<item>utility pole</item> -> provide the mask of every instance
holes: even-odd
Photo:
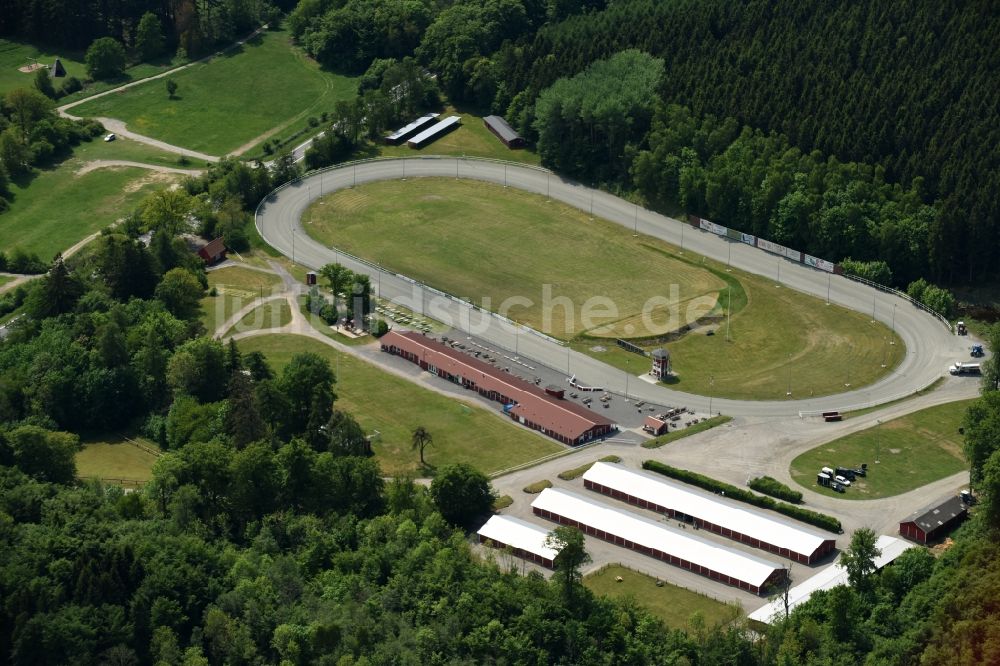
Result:
[[[827,292],[826,305],[830,305],[831,303],[830,299],[831,289],[832,274],[828,274],[828,288]]]
[[[731,259],[732,247],[733,243],[731,240],[727,240],[728,246],[727,270],[727,272],[731,272]]]
[[[872,319],[871,323],[876,323],[876,308],[877,294],[877,290],[873,295],[873,310]]]
[[[590,195],[590,210],[589,214],[590,220],[593,220],[593,215],[594,215],[593,211],[594,207],[594,193],[592,189],[591,188]]]
[[[712,404],[714,392],[714,375],[710,375],[709,380],[709,389],[710,387],[709,396],[710,401],[709,404],[709,417],[713,417]]]
[[[891,331],[893,335],[893,338],[891,338],[889,344],[894,345],[895,344],[894,337],[895,332],[894,325],[894,321],[897,304],[893,302],[893,307],[891,321]]]
[[[292,232],[292,258],[293,264],[296,263],[295,256],[295,239],[296,235],[295,230],[293,227],[291,234]]]
[[[788,381],[787,385],[786,396],[792,396],[791,385],[792,374],[791,357],[791,353],[789,353],[787,362],[788,366]]]
[[[630,372],[629,367],[630,363],[630,359],[626,359],[625,382],[625,396],[626,403],[628,400],[629,376]]]
[[[681,249],[680,254],[684,254],[684,234],[685,226],[686,226],[684,222],[680,222],[681,224]]]
[[[879,418],[876,423],[875,436],[876,451],[875,454],[875,463],[880,464],[879,435],[881,421]]]
[[[638,211],[639,209],[638,204],[635,204],[635,209],[634,228],[633,237],[638,237],[637,228],[638,215]]]

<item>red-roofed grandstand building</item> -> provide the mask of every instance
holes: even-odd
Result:
[[[413,332],[391,331],[380,339],[381,349],[415,363],[423,369],[478,393],[505,406],[505,411],[516,421],[566,444],[579,445],[609,434],[617,428],[612,421],[580,405],[560,399],[529,383],[485,362],[458,351],[432,338]]]

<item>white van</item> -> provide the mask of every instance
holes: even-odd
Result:
[[[837,475],[836,477],[835,475],[835,480],[845,487],[849,487],[851,484],[851,482],[843,476],[839,475]]]

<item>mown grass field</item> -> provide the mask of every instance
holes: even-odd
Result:
[[[691,619],[696,613],[700,614],[706,628],[722,625],[732,621],[740,614],[736,607],[666,582],[658,588],[654,578],[619,565],[610,565],[585,577],[583,584],[596,595],[614,598],[630,597],[662,620],[671,629],[691,629]],[[620,575],[622,582],[616,581]]]
[[[85,237],[118,220],[150,193],[179,181],[184,177],[176,174],[164,174],[136,167],[108,167],[82,173],[81,169],[91,160],[128,160],[179,167],[176,157],[141,144],[123,140],[107,143],[98,139],[78,145],[70,156],[55,166],[36,170],[32,176],[13,180],[9,187],[13,197],[9,210],[0,215],[0,246],[8,251],[18,247],[30,253],[36,253],[44,260],[49,260],[57,252],[63,251]]]
[[[0,287],[1,287],[6,284],[13,281],[15,278],[11,276],[0,275]]]
[[[636,243],[631,235],[618,233],[615,225],[558,202],[547,203],[543,197],[489,183],[439,178],[379,182],[337,192],[314,203],[303,216],[304,227],[318,240],[366,258],[431,285],[502,312],[509,297],[529,298],[534,304],[526,307],[512,302],[508,317],[563,339],[640,313],[648,298],[661,297],[680,304],[681,318],[711,311],[723,282],[716,276],[693,265],[662,256]],[[706,300],[702,307],[688,310],[687,305],[699,297]],[[652,326],[670,326],[669,322],[653,316]],[[638,321],[632,335],[649,334]],[[560,304],[569,298],[571,307]],[[547,299],[554,307],[543,307]]]
[[[265,33],[206,62],[194,65],[170,77],[179,85],[175,98],[168,99],[163,80],[158,80],[88,102],[72,109],[75,115],[117,118],[125,122],[131,131],[212,155],[224,155],[242,148],[250,148],[287,125],[330,109],[336,101],[353,97],[356,91],[356,79],[321,71],[315,62],[290,45],[288,33],[279,31]]]
[[[440,120],[456,114],[462,118],[462,126],[419,150],[412,149],[405,145],[399,146],[377,145],[377,154],[381,156],[398,157],[411,157],[419,155],[447,155],[491,158],[536,165],[540,164],[540,158],[535,152],[525,149],[510,150],[493,134],[484,126],[482,117],[458,111],[453,106],[448,106],[441,112]]]
[[[958,430],[971,399],[928,408],[843,437],[805,452],[793,460],[790,471],[794,480],[805,488],[842,499],[857,500],[874,499],[901,494],[968,468],[962,449],[963,439]],[[857,467],[863,462],[868,464],[868,476],[856,479],[843,495],[817,485],[816,476],[822,467]],[[876,464],[876,449],[880,462]]]
[[[411,432],[418,426],[423,425],[433,436],[433,442],[425,451],[426,462],[434,469],[449,463],[464,462],[488,473],[533,460],[563,450],[561,446],[533,432],[522,429],[476,405],[470,405],[421,387],[407,380],[385,372],[370,364],[339,352],[315,340],[296,335],[261,335],[239,341],[241,351],[262,351],[276,371],[280,371],[296,353],[313,352],[327,359],[337,374],[338,380],[334,390],[338,397],[335,407],[353,415],[368,434],[378,430],[381,436],[372,447],[385,475],[426,472],[420,468],[418,452],[411,449]]]
[[[67,71],[66,78],[53,78],[54,87],[59,90],[67,78],[74,76],[83,82],[87,79],[86,67],[83,61],[84,54],[79,52],[71,52],[4,39],[0,39],[0,95],[14,88],[33,86],[33,74],[20,72],[18,68],[29,63],[34,59],[51,67],[58,55]],[[57,104],[62,105],[119,86],[160,73],[182,63],[182,59],[175,57],[164,57],[153,63],[138,63],[127,68],[123,76],[111,81],[94,81],[86,84],[82,90],[60,99]]]
[[[215,333],[217,328],[243,308],[260,298],[265,298],[271,295],[274,289],[280,286],[281,280],[278,275],[239,266],[230,266],[207,272],[209,289],[216,288],[217,296],[204,296],[201,302],[202,315],[201,320],[210,336]]]
[[[738,399],[794,399],[831,394],[870,384],[893,370],[906,352],[901,342],[884,324],[872,324],[869,317],[774,284],[771,279],[735,271],[727,273],[724,266],[647,237],[634,238],[624,229],[557,202],[546,203],[543,197],[491,184],[450,179],[424,178],[376,183],[338,192],[311,205],[302,220],[314,238],[376,262],[452,294],[479,302],[488,297],[490,310],[501,311],[506,298],[527,297],[533,305],[516,304],[505,313],[517,321],[560,338],[572,340],[574,348],[637,376],[648,371],[649,360],[615,347],[614,337],[640,337],[654,330],[665,332],[710,313],[719,320],[667,344],[678,378],[672,385],[682,391]],[[652,296],[666,296],[668,302],[679,303],[672,323],[654,313],[645,324],[634,317]],[[593,296],[607,296],[616,306],[617,314],[582,319],[583,305]],[[555,302],[562,295],[572,302],[572,310]],[[543,307],[546,284],[553,308]],[[733,311],[727,325],[726,310]]]
[[[83,447],[75,456],[77,474],[80,478],[121,479],[144,482],[150,480],[152,467],[157,457],[119,438],[112,437],[83,443]],[[149,440],[139,439],[141,443],[153,449],[157,449],[156,445]]]

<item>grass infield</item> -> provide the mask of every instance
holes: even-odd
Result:
[[[210,290],[215,287],[217,296],[206,296],[201,300],[202,321],[208,334],[213,336],[217,328],[241,309],[252,303],[259,298],[269,296],[281,283],[281,279],[277,274],[264,272],[238,266],[231,266],[208,272],[207,276]],[[244,320],[254,315],[252,310]],[[240,321],[234,328],[238,328],[244,322]],[[289,310],[288,318],[290,322],[291,315]]]
[[[663,256],[641,246],[606,220],[590,219],[584,211],[519,190],[483,182],[442,178],[422,178],[415,181],[384,181],[337,192],[311,205],[303,217],[304,226],[317,240],[366,258],[455,295],[466,297],[491,309],[503,311],[505,299],[514,296],[532,300],[531,306],[511,302],[508,317],[566,340],[593,328],[598,336],[612,329],[625,336],[650,334],[635,317],[650,297],[663,297],[681,305],[681,312],[705,313],[715,306],[717,293],[725,284],[717,276],[692,265]],[[659,309],[651,321],[658,327],[668,321]],[[585,316],[584,306],[590,300],[591,316]],[[677,285],[676,294],[667,285]]]
[[[963,439],[958,430],[971,399],[927,408],[829,442],[804,453],[793,460],[790,471],[793,479],[800,485],[813,491],[848,500],[876,499],[901,494],[968,468],[962,449]],[[860,477],[842,495],[816,484],[816,476],[822,467],[858,467],[862,463],[868,463],[868,476]],[[877,447],[880,462],[875,464]]]
[[[477,404],[471,405],[424,388],[349,355],[340,353],[317,341],[297,335],[264,335],[239,341],[241,351],[262,351],[278,373],[288,363],[294,354],[308,351],[318,354],[329,361],[339,377],[334,389],[338,397],[335,408],[346,410],[358,421],[368,434],[377,430],[381,435],[373,444],[376,457],[386,475],[421,472],[418,453],[411,449],[411,432],[418,426],[423,425],[433,436],[433,442],[425,451],[425,460],[433,468],[457,462],[468,463],[486,474],[564,450],[558,444],[486,411]]]
[[[226,332],[227,336],[249,331],[280,328],[291,323],[292,317],[291,309],[287,301],[283,299],[268,302],[249,313]]]
[[[449,292],[502,312],[505,298],[526,297],[532,305],[516,304],[504,313],[514,320],[572,342],[573,348],[635,375],[647,372],[649,360],[616,347],[614,337],[640,338],[651,331],[636,316],[650,297],[662,295],[680,304],[676,325],[710,313],[716,321],[667,343],[677,377],[672,386],[686,392],[736,399],[796,399],[833,394],[872,383],[892,371],[906,353],[902,341],[881,323],[871,323],[870,317],[774,284],[774,280],[737,271],[727,272],[725,266],[647,237],[633,238],[626,230],[558,202],[547,203],[543,197],[489,183],[440,177],[374,183],[332,194],[312,204],[302,219],[312,237]],[[583,320],[581,307],[596,296],[610,299],[618,313]],[[650,324],[668,330],[654,309]],[[646,343],[650,349],[663,343]]]
[[[655,578],[613,563],[583,578],[584,585],[596,595],[617,598],[630,597],[662,620],[671,629],[687,629],[699,624],[691,619],[697,613],[707,628],[729,623],[740,615],[739,608],[666,582],[659,587]]]
[[[219,156],[262,142],[267,134],[331,108],[335,102],[353,97],[356,91],[356,79],[321,71],[316,63],[290,45],[288,32],[266,32],[235,49],[202,63],[194,65],[171,76],[178,86],[175,98],[168,100],[164,80],[157,80],[88,102],[72,109],[75,115],[109,117],[124,121],[130,130],[183,147]]]

